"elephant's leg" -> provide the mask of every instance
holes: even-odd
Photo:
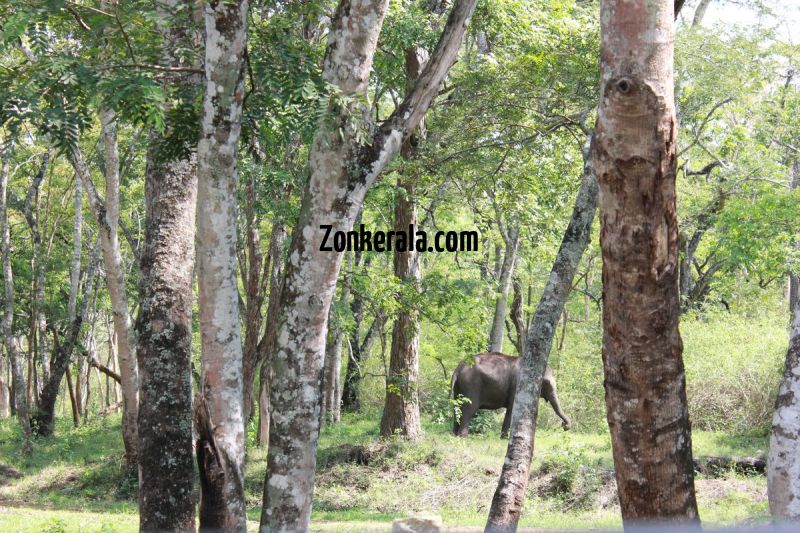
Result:
[[[543,398],[550,403],[555,413],[562,421],[562,427],[566,430],[570,429],[571,425],[571,422],[569,418],[563,411],[559,401],[555,382],[551,380],[545,379],[542,384],[542,398]]]
[[[507,406],[501,430],[501,438],[508,438],[510,425],[512,416],[513,404]]]
[[[463,404],[461,407],[461,414],[456,435],[460,437],[464,437],[468,436],[470,422],[478,409],[476,402]]]

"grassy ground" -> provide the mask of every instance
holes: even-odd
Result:
[[[463,439],[452,438],[443,425],[427,425],[424,439],[414,444],[397,441],[379,441],[375,416],[347,417],[342,424],[324,428],[321,437],[313,519],[316,528],[329,531],[378,530],[390,528],[391,519],[415,513],[441,514],[446,526],[482,526],[505,452],[505,443],[494,432]],[[106,417],[77,429],[61,426],[55,438],[36,440],[32,457],[26,460],[18,454],[18,435],[11,421],[0,421],[0,463],[14,470],[0,469],[0,531],[90,532],[135,531],[137,525],[135,479],[126,473],[122,465],[119,417]],[[608,435],[545,430],[538,433],[527,507],[520,525],[547,529],[620,528]],[[714,479],[700,477],[697,482],[701,516],[707,525],[762,522],[767,516],[765,480],[762,476],[744,477],[730,473]],[[766,439],[758,436],[736,436],[724,433],[697,432],[694,437],[695,455],[761,456],[766,451]],[[246,480],[249,517],[255,530],[258,520],[266,456],[262,449],[248,449]]]

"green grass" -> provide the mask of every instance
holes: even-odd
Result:
[[[415,513],[441,514],[445,525],[482,526],[485,520],[507,445],[495,432],[463,439],[453,437],[446,426],[426,422],[424,438],[414,444],[399,440],[381,441],[377,436],[378,418],[374,415],[346,416],[341,424],[324,428],[320,439],[313,519],[315,527],[329,531],[371,530],[388,528],[392,519]],[[22,472],[23,478],[8,480],[0,489],[0,531],[135,531],[137,524],[135,485],[123,468],[119,416],[111,416],[76,429],[61,423],[55,437],[35,440],[33,455],[27,459],[19,454],[18,432],[11,420],[0,421],[0,461]],[[621,524],[609,474],[612,464],[609,436],[603,433],[578,433],[555,430],[538,431],[532,477],[521,525],[552,529],[618,528]],[[702,518],[709,526],[763,521],[767,515],[764,478],[729,475],[722,479],[697,479]],[[764,435],[734,435],[701,431],[694,434],[695,455],[759,456],[767,449]],[[266,460],[264,449],[247,449],[246,488],[249,518],[254,528],[259,517]],[[361,447],[369,457],[366,466],[352,461],[353,447]]]

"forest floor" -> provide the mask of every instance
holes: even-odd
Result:
[[[417,514],[439,514],[449,530],[478,531],[483,526],[505,452],[505,442],[495,434],[477,435],[462,440],[451,436],[444,425],[426,425],[424,437],[416,443],[378,440],[376,416],[349,417],[341,424],[325,428],[321,434],[312,529],[322,531],[389,531],[392,519]],[[123,466],[119,416],[97,419],[77,429],[60,426],[56,437],[36,440],[32,457],[26,460],[19,455],[19,437],[12,420],[0,421],[0,531],[60,533],[73,531],[90,532],[135,531],[138,522],[135,477],[126,474]],[[589,528],[616,529],[621,528],[608,435],[543,430],[538,432],[527,506],[520,525],[529,528],[572,530]],[[768,520],[765,476],[725,470],[699,476],[696,483],[701,517],[707,526],[762,523]],[[763,457],[766,451],[766,437],[700,431],[693,434],[694,456]],[[246,484],[251,529],[256,530],[267,454],[261,449],[248,448]]]

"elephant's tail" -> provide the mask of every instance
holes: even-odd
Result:
[[[460,364],[453,372],[452,374],[449,395],[449,399],[455,399],[455,388],[457,380],[458,371],[460,367]]]

